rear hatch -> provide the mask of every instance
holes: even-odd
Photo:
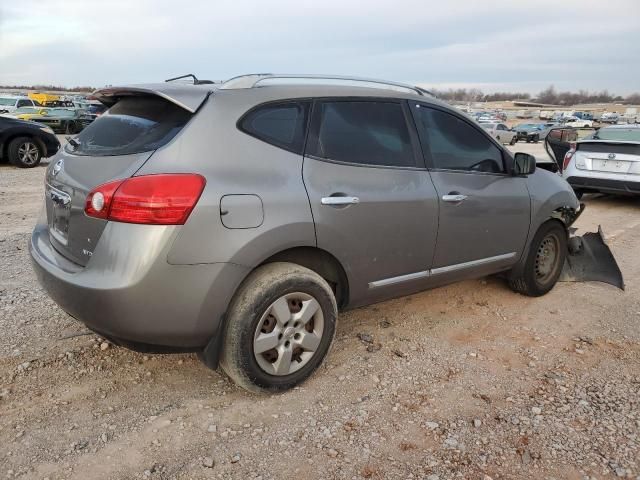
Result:
[[[596,172],[601,172],[613,174],[640,174],[640,144],[634,143],[597,140],[591,141],[584,141],[576,143],[575,166],[577,169]]]
[[[168,143],[183,129],[210,92],[196,87],[181,86],[182,89],[197,89],[197,95],[188,91],[186,95],[169,95],[165,90],[176,91],[176,87],[171,86],[162,90],[138,87],[111,89],[96,92],[95,96],[111,108],[93,122],[59,152],[52,161],[46,173],[45,198],[50,240],[54,248],[65,257],[82,266],[86,265],[108,221],[86,216],[84,210],[87,196],[92,189],[104,183],[133,176],[157,150]]]

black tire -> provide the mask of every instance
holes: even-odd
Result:
[[[540,140],[538,135],[536,135],[535,137],[534,135],[533,142],[534,143],[538,143],[539,141]]]
[[[321,365],[329,350],[335,335],[337,316],[337,307],[334,294],[327,282],[315,272],[293,263],[277,262],[261,266],[249,275],[234,296],[228,311],[228,316],[224,332],[220,365],[226,374],[240,386],[252,392],[278,392],[287,390],[303,382]],[[271,365],[275,365],[280,358],[280,351],[275,348],[262,354],[254,354],[254,339],[262,335],[258,329],[258,325],[267,325],[267,320],[275,315],[267,315],[276,301],[287,295],[299,295],[309,296],[316,300],[319,305],[319,317],[314,316],[314,322],[322,318],[322,332],[316,348],[306,360],[298,370],[285,374],[269,373],[259,364],[258,356],[269,354],[277,356]],[[295,362],[302,363],[301,354],[294,351],[291,366]],[[297,322],[287,327],[288,321],[285,330],[279,330],[286,335]],[[288,337],[284,336],[283,341],[291,337],[291,348],[295,347],[290,332]],[[261,357],[260,362],[270,362],[269,358]],[[281,328],[280,324],[273,320],[275,327],[270,328]]]
[[[545,295],[554,287],[562,271],[567,255],[567,231],[559,221],[551,220],[541,226],[531,242],[524,267],[520,275],[509,279],[509,285],[515,292],[534,297]],[[554,243],[554,248],[556,252],[553,262],[549,265],[544,263],[545,252],[550,248],[548,242]]]
[[[515,135],[511,140],[509,144],[511,145],[515,145],[517,141],[517,137]]]
[[[33,138],[27,137],[19,137],[14,139],[9,143],[8,150],[8,157],[11,164],[21,168],[32,168],[38,166],[43,156],[42,151],[38,143]]]

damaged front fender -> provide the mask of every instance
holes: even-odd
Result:
[[[569,250],[559,281],[570,282],[577,282],[596,281],[610,284],[624,290],[624,280],[619,267],[611,251],[606,243],[600,226],[597,233],[589,232],[582,236],[574,236],[570,238],[568,246]]]

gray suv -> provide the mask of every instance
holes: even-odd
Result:
[[[220,367],[241,386],[254,391],[277,391],[291,388],[306,379],[324,361],[335,334],[338,310],[362,306],[461,280],[502,273],[515,291],[532,296],[544,295],[556,284],[567,254],[567,230],[581,210],[575,195],[563,178],[536,168],[534,158],[526,154],[512,155],[469,118],[419,88],[395,83],[339,77],[247,75],[217,85],[168,83],[107,88],[94,93],[109,109],[53,157],[46,173],[46,208],[33,232],[29,249],[41,284],[65,311],[114,343],[145,352],[195,351],[210,368]]]

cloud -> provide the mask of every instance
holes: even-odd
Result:
[[[640,3],[635,0],[610,0],[605,7],[595,0],[537,0],[534,4],[502,0],[458,0],[454,2],[406,0],[387,2],[336,0],[211,1],[125,0],[23,0],[0,5],[0,84],[21,83],[89,84],[94,85],[155,81],[191,71],[204,78],[223,79],[242,73],[262,71],[349,74],[431,85],[465,84],[490,90],[492,86],[534,92],[552,83],[561,88],[609,89],[623,94],[636,90],[640,69],[635,51],[640,40]]]

